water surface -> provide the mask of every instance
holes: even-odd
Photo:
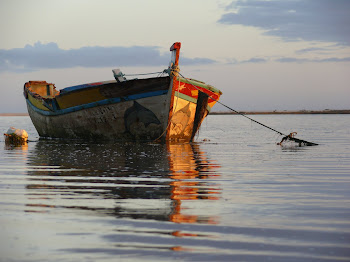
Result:
[[[257,120],[285,133],[297,131],[300,138],[319,143],[317,147],[276,146],[280,136],[241,117],[229,116],[208,116],[204,122],[195,143],[165,145],[153,143],[96,143],[80,141],[40,140],[28,117],[0,117],[0,131],[5,132],[11,126],[26,129],[32,141],[23,147],[9,147],[0,139],[0,261],[237,261],[350,261],[350,115],[280,115],[252,116]]]

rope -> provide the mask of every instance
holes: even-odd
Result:
[[[318,145],[318,144],[299,139],[294,137],[293,133],[291,133],[288,135],[285,134],[262,123],[255,120],[249,117],[244,114],[237,111],[226,105],[214,98],[207,94],[210,98],[223,106],[236,113],[252,121],[279,134],[280,135],[285,136],[279,144],[281,144],[283,141],[288,139],[296,142],[300,144],[299,145],[300,147],[302,143],[306,144],[308,146],[313,146]],[[177,73],[184,78],[186,81],[187,79],[187,83],[191,84],[193,87],[199,91],[200,91],[196,86],[189,82],[190,81],[179,72]]]
[[[145,75],[160,74],[161,74],[165,71],[160,71],[162,72],[153,72],[149,73],[137,74],[123,74],[123,76],[132,76]]]
[[[237,114],[238,114],[258,124],[275,132],[281,135],[286,136],[286,135],[281,132],[270,127],[249,117],[244,114],[237,111],[218,101],[214,99],[217,102],[223,106],[231,110]]]
[[[281,135],[286,136],[286,135],[279,131],[272,128],[249,117],[244,114],[239,112],[224,104],[218,100],[214,98],[209,95],[208,95],[210,98],[223,106],[236,113],[258,124],[263,126],[264,127],[269,129]],[[193,87],[199,91],[200,91],[196,86],[189,82],[187,78],[186,78],[180,73],[179,73],[186,81],[187,79],[187,83],[191,84]]]

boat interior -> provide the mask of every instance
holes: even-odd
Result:
[[[53,98],[59,95],[60,93],[56,88],[54,84],[50,83],[48,83],[45,81],[29,81],[29,82],[25,84],[25,88],[27,88],[30,92],[38,95],[44,98]]]

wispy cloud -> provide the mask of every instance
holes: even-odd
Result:
[[[265,30],[265,34],[279,37],[286,41],[296,41],[301,40],[312,41],[333,42],[348,46],[350,45],[350,0],[287,0],[251,0],[247,1],[239,0],[231,3],[226,8],[227,13],[223,15],[218,22],[225,24],[235,24],[260,28]]]
[[[32,71],[44,69],[66,68],[79,67],[107,67],[130,66],[167,66],[170,59],[170,54],[161,54],[158,47],[152,46],[142,46],[122,47],[118,46],[112,47],[103,47],[99,46],[91,47],[82,47],[78,49],[70,49],[68,50],[60,49],[56,43],[43,44],[38,42],[33,45],[27,45],[23,48],[16,48],[8,50],[0,49],[0,71]],[[198,64],[208,64],[216,62],[207,58],[191,58],[181,57],[181,64],[187,65]]]
[[[240,61],[235,59],[228,59],[227,65],[228,64],[237,64],[235,65],[244,64],[260,64],[269,62],[290,63],[339,63],[350,62],[350,57],[340,58],[335,57],[325,58],[311,58],[313,59],[308,58],[288,57],[278,57],[280,58],[270,57],[262,58],[258,57],[254,57],[249,59]]]
[[[304,54],[314,52],[320,52],[331,51],[327,48],[323,48],[313,47],[309,47],[311,48],[306,48],[298,50],[294,53],[299,54]]]
[[[238,60],[234,58],[227,58],[226,61],[227,61],[226,64],[259,64],[268,62],[269,60],[268,58],[254,57],[252,57],[252,58],[244,60]]]
[[[337,62],[335,63],[342,62],[350,62],[350,57],[340,58],[338,58],[334,57],[321,59],[317,58],[314,59],[302,58],[285,57],[281,58],[275,59],[276,62],[287,63],[326,63]]]
[[[266,63],[268,60],[264,58],[249,58],[251,59],[241,61],[240,63]]]

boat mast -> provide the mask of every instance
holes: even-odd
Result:
[[[172,68],[174,67],[178,67],[178,64],[180,52],[181,44],[180,42],[177,42],[175,43],[171,46],[170,51],[172,51],[172,56],[171,63],[170,67]]]
[[[180,71],[178,65],[180,52],[181,44],[180,42],[175,42],[170,48],[171,53],[172,51],[172,56],[171,61],[169,67],[170,71],[171,83],[171,92],[169,109],[168,120],[166,134],[166,140],[168,140],[170,135],[171,122],[170,124],[170,122],[173,114],[173,110],[175,93],[176,89],[173,84],[174,82],[178,77],[178,72]]]

